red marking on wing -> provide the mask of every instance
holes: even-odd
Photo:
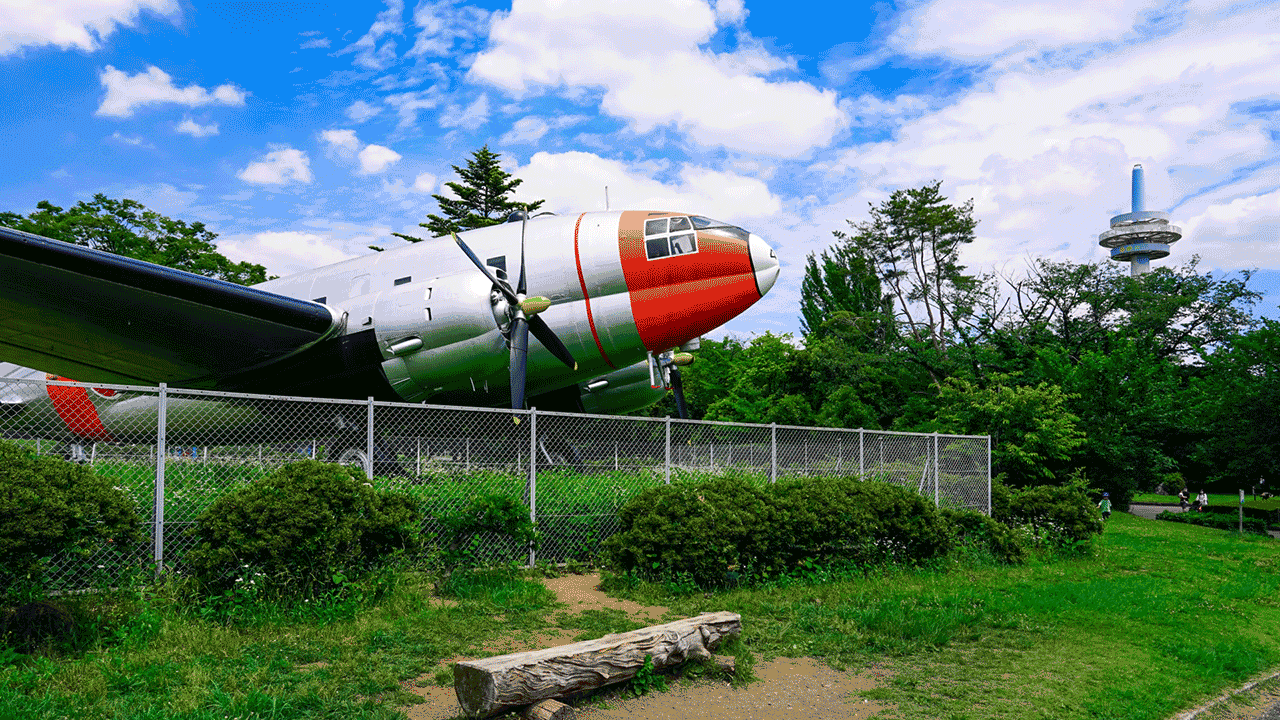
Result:
[[[674,213],[624,212],[620,221],[619,236],[623,272],[631,297],[633,315],[642,341],[647,349],[657,352],[667,350],[713,330],[744,311],[760,298],[751,264],[748,243],[742,240],[717,234],[698,233],[698,252],[649,260],[645,254],[644,220]]]
[[[102,423],[96,408],[90,399],[87,388],[53,385],[46,385],[46,391],[56,412],[72,433],[85,440],[100,441],[109,441],[113,438]]]
[[[590,329],[596,345],[601,356],[610,368],[617,369],[603,349],[594,321],[589,296],[581,263],[579,251],[579,230],[581,221],[586,213],[582,213],[575,224],[574,241],[575,260]]]

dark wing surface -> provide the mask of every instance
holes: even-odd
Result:
[[[219,387],[223,379],[281,362],[343,332],[342,314],[325,305],[266,292],[22,232],[0,227],[0,359],[83,381],[151,384],[164,382],[186,387]]]

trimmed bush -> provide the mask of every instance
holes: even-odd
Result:
[[[71,555],[86,559],[104,551],[132,551],[141,540],[140,522],[131,500],[88,468],[47,456],[38,456],[12,442],[0,440],[0,594],[19,584],[39,585],[44,578],[49,557]]]
[[[989,552],[995,560],[1008,564],[1020,564],[1028,558],[1028,551],[1018,535],[1012,528],[977,511],[965,510],[943,509],[941,514],[950,523],[957,545],[981,548]]]
[[[309,460],[295,463],[218,499],[198,517],[190,533],[199,544],[183,558],[195,577],[212,594],[226,590],[240,578],[252,575],[266,584],[266,590],[284,596],[311,595],[329,586],[359,579],[397,552],[417,549],[417,527],[421,514],[416,502],[407,495],[375,490],[359,471],[338,465]]]
[[[695,484],[680,484],[650,488],[628,502],[619,513],[620,531],[605,542],[605,551],[615,568],[650,579],[689,580],[698,587],[719,587],[749,579],[792,572],[802,560],[868,566],[892,562],[917,563],[948,552],[952,540],[947,525],[931,502],[916,493],[896,486],[853,478],[808,478],[759,487],[742,478],[728,477]]]
[[[1078,479],[1060,486],[1045,485],[1022,488],[1011,488],[999,482],[992,483],[992,517],[1005,525],[1030,527],[1037,541],[1060,545],[1072,542],[1086,542],[1103,531],[1103,520],[1082,479]]]
[[[1183,523],[1223,530],[1238,531],[1240,527],[1239,515],[1235,512],[1174,512],[1164,511],[1157,515],[1155,519]],[[1252,534],[1267,535],[1267,522],[1246,516],[1243,522],[1244,531]]]

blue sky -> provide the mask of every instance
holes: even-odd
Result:
[[[437,207],[431,198],[470,152],[487,143],[524,182],[522,199],[542,198],[557,213],[604,209],[606,185],[613,208],[686,210],[734,222],[763,236],[778,249],[783,273],[769,297],[725,328],[737,334],[798,331],[798,299],[805,258],[894,190],[938,179],[956,202],[974,198],[979,238],[963,255],[971,269],[1019,276],[1031,258],[1080,261],[1105,259],[1096,239],[1110,216],[1128,210],[1130,167],[1146,166],[1149,208],[1169,210],[1186,234],[1166,263],[1201,255],[1201,268],[1218,274],[1256,268],[1264,315],[1280,316],[1280,7],[1273,3],[1220,0],[1078,0],[922,0],[874,5],[714,0],[319,3],[146,0],[0,0],[1,209],[27,213],[42,199],[64,207],[99,193],[138,200],[158,212],[210,226],[227,256],[259,262],[281,275],[368,252],[371,243],[393,246]]]

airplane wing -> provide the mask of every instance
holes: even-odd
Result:
[[[0,226],[0,359],[83,381],[153,384],[163,382],[189,387],[218,387],[219,379],[273,365],[342,333],[345,320],[341,312],[319,303],[291,298],[6,228]]]

